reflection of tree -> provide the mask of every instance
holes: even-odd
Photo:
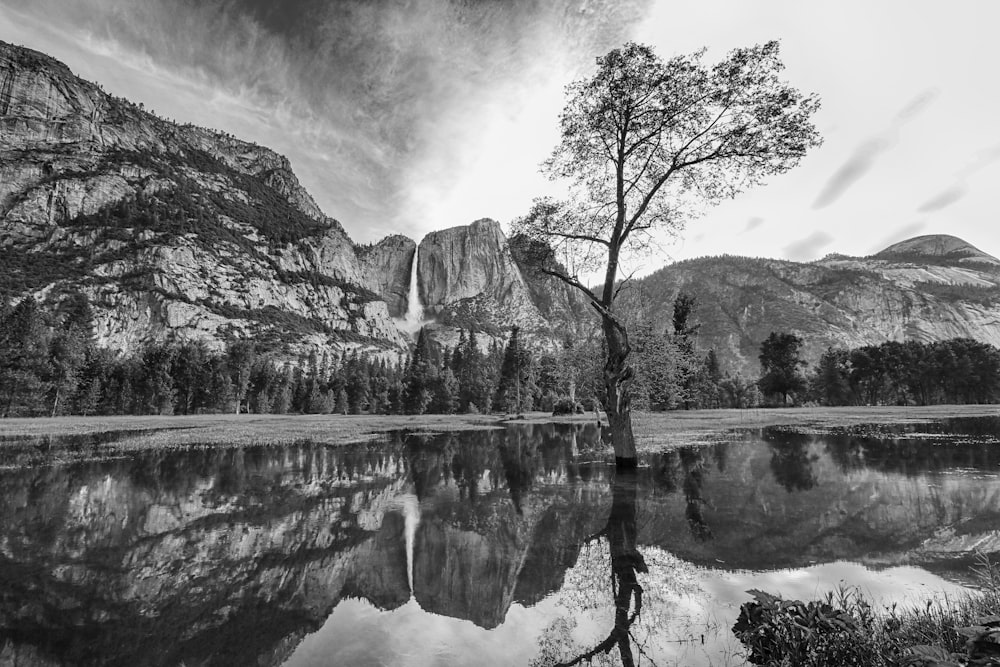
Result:
[[[697,540],[706,540],[712,538],[712,531],[704,517],[704,509],[708,504],[703,495],[703,486],[708,468],[707,453],[710,448],[702,447],[684,447],[664,453],[652,465],[654,478],[658,486],[670,494],[682,488],[685,498],[685,516],[692,534]],[[715,458],[717,466],[724,466],[725,451],[721,455],[712,447],[710,454]]]
[[[685,516],[692,534],[697,540],[706,540],[712,538],[712,532],[703,515],[703,507],[707,504],[702,494],[706,467],[704,448],[692,448],[682,448],[680,455],[683,468],[685,472],[683,487],[686,501]]]
[[[637,493],[638,487],[636,473],[619,469],[616,473],[613,484],[612,506],[606,527],[588,540],[603,538],[608,540],[611,559],[611,581],[615,604],[615,618],[614,625],[608,636],[592,649],[558,664],[567,667],[590,661],[599,654],[608,654],[614,647],[618,648],[623,667],[631,667],[635,664],[630,629],[641,613],[643,590],[637,579],[637,573],[648,572],[644,558],[638,549],[638,534],[636,516]]]
[[[780,484],[790,493],[794,491],[804,491],[812,488],[818,483],[811,465],[818,457],[809,454],[807,440],[802,438],[788,438],[769,443],[772,450],[770,466],[776,480]]]
[[[507,440],[499,448],[501,463],[513,504],[518,514],[523,514],[522,503],[524,493],[530,489],[536,471],[535,440],[530,438],[526,443],[520,431],[512,431]]]

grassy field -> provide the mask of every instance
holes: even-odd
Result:
[[[117,448],[149,448],[220,444],[232,445],[277,444],[308,440],[333,444],[344,444],[369,441],[387,432],[405,429],[424,432],[460,431],[504,427],[506,423],[593,423],[594,414],[556,418],[544,413],[529,413],[522,419],[510,419],[504,415],[423,415],[417,416],[349,415],[243,415],[75,417],[0,420],[0,448],[14,439],[77,436],[112,436]],[[634,429],[640,450],[658,449],[672,444],[683,445],[706,441],[727,430],[782,425],[823,428],[863,423],[895,423],[932,420],[956,416],[1000,416],[1000,406],[978,406],[802,408],[735,410],[701,410],[634,414]]]

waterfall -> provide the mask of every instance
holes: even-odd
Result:
[[[408,297],[407,310],[404,318],[401,322],[400,328],[409,333],[414,334],[420,329],[424,321],[423,307],[420,298],[418,287],[418,261],[419,245],[415,248],[411,268],[410,283]]]

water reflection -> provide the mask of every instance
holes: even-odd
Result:
[[[962,581],[972,547],[1000,552],[1000,455],[993,424],[969,420],[891,430],[855,430],[834,436],[797,434],[774,428],[713,446],[675,449],[647,457],[639,470],[625,474],[593,456],[601,436],[594,426],[535,425],[488,432],[431,436],[401,433],[378,445],[339,447],[312,445],[157,452],[125,459],[0,469],[0,664],[468,664],[579,664],[595,657],[630,665],[642,653],[693,663],[676,646],[701,647],[707,626],[729,627],[733,621],[705,615],[735,613],[745,588],[801,584],[846,572],[872,589],[897,589],[914,582]],[[7,443],[2,455],[22,465],[34,444]]]
[[[638,479],[634,471],[618,470],[615,475],[612,490],[612,504],[607,523],[597,535],[588,538],[587,542],[603,538],[607,542],[610,554],[611,584],[614,601],[614,624],[608,636],[591,649],[557,664],[566,667],[592,661],[595,656],[609,653],[613,648],[617,649],[623,667],[632,667],[635,663],[630,630],[642,612],[643,589],[638,580],[638,574],[648,573],[648,568],[639,547],[637,520]]]

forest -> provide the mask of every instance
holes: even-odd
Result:
[[[131,356],[95,345],[91,307],[85,296],[76,292],[50,312],[29,296],[14,305],[0,306],[0,416],[112,415],[233,413],[320,414],[440,414],[543,411],[574,412],[594,409],[602,400],[602,341],[598,333],[543,348],[524,340],[524,334],[514,326],[503,344],[499,339],[463,330],[454,348],[438,346],[423,329],[411,353],[398,362],[388,356],[348,352],[340,356],[310,352],[290,361],[249,340],[232,340],[222,349],[213,349],[200,342],[173,340],[147,343]],[[809,372],[799,354],[803,340],[792,334],[772,334],[761,346],[762,376],[749,379],[723,370],[714,351],[700,351],[696,345],[699,324],[692,324],[695,299],[682,293],[675,299],[672,325],[661,331],[643,321],[631,324],[635,374],[631,385],[633,407],[640,410],[736,408],[792,404],[847,405],[923,405],[937,403],[993,403],[1000,400],[1000,349],[967,338],[933,343],[891,342],[849,350],[829,348]]]
[[[95,345],[91,307],[85,296],[75,292],[55,310],[44,308],[31,297],[0,308],[0,416],[183,414],[237,412],[323,414],[398,414],[554,411],[590,410],[600,398],[601,342],[596,332],[583,340],[564,340],[553,349],[543,350],[522,341],[522,334],[515,326],[503,345],[497,339],[463,330],[453,349],[436,346],[424,330],[420,332],[415,348],[400,362],[377,355],[349,352],[339,357],[314,351],[293,360],[279,357],[251,340],[232,340],[221,351],[198,342],[171,340],[148,343],[131,356]],[[755,382],[723,373],[714,352],[703,354],[694,348],[695,327],[687,326],[693,300],[675,318],[673,330],[658,332],[648,325],[635,325],[636,372],[633,401],[638,409],[659,409],[752,406],[761,398]]]

